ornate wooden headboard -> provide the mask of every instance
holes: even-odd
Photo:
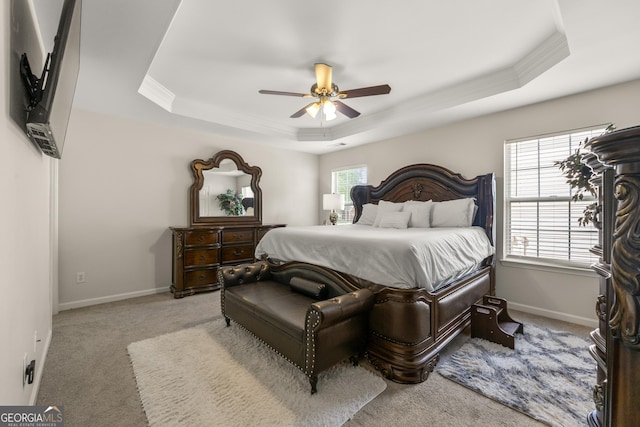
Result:
[[[399,203],[410,200],[425,201],[443,201],[471,197],[475,198],[478,209],[473,224],[484,228],[492,244],[495,245],[495,177],[493,173],[478,176],[472,179],[465,179],[461,174],[455,173],[443,167],[430,164],[416,164],[401,168],[393,173],[376,187],[369,185],[358,185],[353,187],[351,191],[351,198],[354,204],[355,211],[354,224],[359,219],[362,213],[362,206],[367,203],[372,203],[376,204],[381,200]]]

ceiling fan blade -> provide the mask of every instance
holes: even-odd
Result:
[[[279,91],[267,90],[260,90],[258,91],[260,94],[279,95],[291,96],[300,97],[313,97],[309,94],[306,94],[290,92]]]
[[[336,109],[347,117],[352,118],[358,117],[360,114],[359,112],[345,104],[341,102],[336,100],[337,101],[333,101],[336,106]]]
[[[326,64],[322,63],[315,63],[315,69],[317,84],[318,89],[325,89],[329,92],[331,92],[332,86],[332,67]]]
[[[391,88],[388,84],[382,85],[362,88],[342,91],[339,92],[338,96],[341,98],[351,98],[369,96],[387,94],[391,92]]]
[[[308,108],[316,102],[314,102],[307,105],[301,109],[291,115],[290,118],[298,118],[302,116],[306,113],[306,109]]]

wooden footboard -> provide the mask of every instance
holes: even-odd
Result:
[[[384,287],[377,291],[375,304],[370,316],[370,332],[366,355],[369,362],[387,378],[400,383],[418,383],[426,380],[438,362],[440,350],[465,328],[470,324],[470,306],[487,294],[494,295],[494,266],[487,266],[465,279],[437,292],[430,292],[412,289],[408,290]]]

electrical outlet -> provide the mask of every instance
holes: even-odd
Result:
[[[76,283],[85,283],[86,278],[85,273],[86,272],[77,272],[76,281]]]

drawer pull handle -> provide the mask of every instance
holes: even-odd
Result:
[[[200,281],[204,281],[206,279],[206,275],[204,274],[203,274],[199,276],[198,280]]]
[[[205,236],[204,235],[200,235],[198,238],[199,243],[200,242],[203,242],[205,240]]]
[[[234,249],[234,254],[235,256],[239,256],[242,255],[243,251],[240,249],[236,249],[235,251]]]
[[[207,257],[203,254],[200,254],[200,260],[204,261],[206,258]]]

